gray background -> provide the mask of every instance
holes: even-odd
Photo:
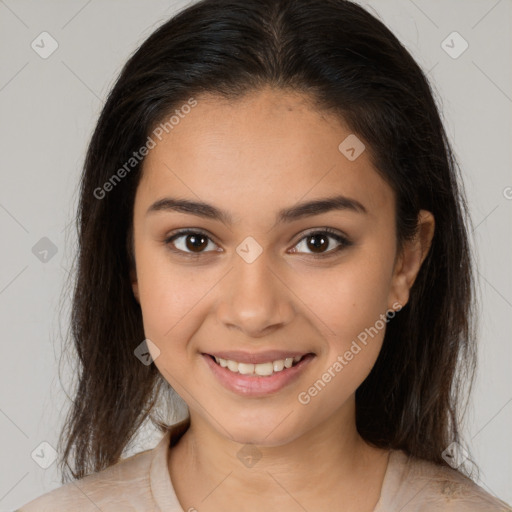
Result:
[[[55,463],[43,470],[30,455],[34,452],[47,461],[52,450],[41,442],[56,446],[67,398],[71,373],[67,354],[59,367],[62,344],[60,335],[66,331],[70,297],[62,290],[71,267],[75,242],[73,218],[77,200],[77,185],[86,146],[106,95],[126,59],[151,32],[187,2],[149,1],[42,1],[0,0],[0,80],[1,152],[0,223],[2,246],[0,272],[0,319],[3,330],[0,381],[0,511],[10,511],[41,494],[61,485]],[[394,32],[428,73],[436,90],[445,123],[463,172],[475,229],[471,235],[479,263],[480,299],[480,365],[464,435],[482,471],[480,485],[512,504],[512,407],[510,321],[512,310],[511,256],[512,252],[512,180],[511,169],[512,51],[512,0],[375,0],[359,2],[381,18]],[[44,60],[30,45],[45,30],[59,43],[56,51]],[[455,59],[445,51],[457,52],[463,43],[460,39],[447,40],[450,50],[441,44],[455,30],[470,44],[467,50]],[[132,451],[153,447],[159,437],[149,430]],[[50,247],[48,254],[37,252]]]

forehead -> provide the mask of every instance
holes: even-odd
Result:
[[[372,166],[368,150],[363,150],[357,158],[347,158],[355,153],[346,153],[347,143],[358,152],[363,148],[362,144],[340,118],[317,108],[308,97],[294,92],[266,88],[233,101],[210,95],[197,96],[197,105],[181,115],[178,122],[161,135],[161,140],[155,139],[156,145],[145,158],[139,194],[147,201],[170,195],[203,200],[240,214],[261,215],[261,207],[270,208],[275,204],[276,208],[300,201],[339,193],[355,198],[364,204],[370,211],[388,207],[394,202],[392,190]]]

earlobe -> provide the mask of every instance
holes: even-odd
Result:
[[[420,210],[418,217],[418,227],[416,235],[413,239],[405,241],[400,254],[396,261],[392,287],[392,293],[390,298],[390,302],[399,302],[403,308],[408,301],[410,290],[414,283],[421,267],[430,249],[432,243],[435,227],[435,221],[431,212],[424,210]]]

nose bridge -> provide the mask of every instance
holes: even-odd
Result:
[[[292,295],[276,274],[278,270],[272,264],[272,259],[254,239],[246,240],[237,247],[237,254],[233,254],[233,268],[224,286],[219,313],[220,320],[226,325],[235,326],[244,331],[249,335],[255,336],[271,327],[283,326],[290,321],[293,315]]]

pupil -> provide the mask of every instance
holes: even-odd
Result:
[[[202,249],[207,245],[206,241],[206,237],[203,235],[188,235],[186,241],[187,239],[187,248],[193,251],[197,251],[198,253]],[[199,245],[198,243],[199,240]]]
[[[328,246],[328,241],[327,237],[318,235],[312,235],[308,237],[308,247],[315,252],[321,252],[321,249],[326,249]],[[319,243],[311,243],[310,241],[311,239],[315,240],[319,240]]]

